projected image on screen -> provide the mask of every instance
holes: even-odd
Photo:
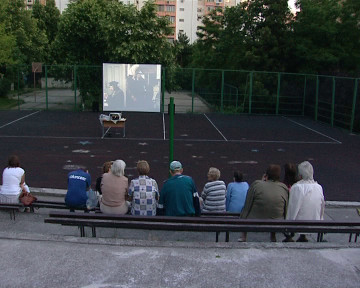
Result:
[[[130,111],[153,112],[160,112],[161,79],[161,65],[147,64],[111,64],[103,63],[103,111]]]

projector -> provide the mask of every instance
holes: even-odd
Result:
[[[121,113],[110,113],[109,116],[110,120],[115,122],[120,121],[121,117]]]

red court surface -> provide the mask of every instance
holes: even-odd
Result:
[[[302,117],[260,116],[207,114],[175,114],[174,159],[181,161],[184,167],[184,173],[193,177],[199,191],[203,189],[209,167],[218,167],[221,172],[221,177],[227,184],[232,181],[233,169],[240,169],[249,183],[260,178],[268,165],[274,163],[282,165],[288,162],[299,163],[308,159],[314,166],[316,180],[323,186],[326,200],[339,201],[360,201],[360,179],[359,175],[360,135],[351,135],[346,131]],[[0,162],[5,168],[9,154],[18,154],[22,165],[26,171],[26,179],[29,187],[66,189],[68,171],[81,166],[88,167],[94,185],[101,172],[102,163],[109,160],[123,159],[128,164],[125,171],[130,180],[136,176],[136,162],[141,159],[147,160],[151,166],[150,176],[156,179],[160,187],[168,175],[169,149],[169,115],[157,113],[135,113],[127,112],[122,115],[126,118],[126,136],[122,137],[122,130],[111,128],[103,139],[99,117],[100,113],[86,112],[51,111],[0,111]]]

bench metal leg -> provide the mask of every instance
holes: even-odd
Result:
[[[357,242],[357,239],[359,235],[359,234],[358,232],[355,236],[355,238],[354,242]]]
[[[15,213],[15,209],[11,209],[13,210],[10,210],[10,219],[15,221],[15,215],[16,217]]]
[[[352,238],[352,233],[350,233],[349,236],[349,242],[351,242]]]
[[[216,232],[216,242],[218,242],[219,238],[220,232]]]
[[[231,232],[227,231],[226,232],[226,237],[225,241],[228,242],[229,242],[229,233]]]
[[[80,237],[85,237],[85,227],[83,226],[78,226],[78,227],[80,230]]]
[[[92,229],[92,237],[96,237],[96,227],[93,226]]]

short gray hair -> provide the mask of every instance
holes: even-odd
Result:
[[[220,170],[214,167],[210,167],[208,173],[208,174],[214,182],[215,181],[219,179],[221,174],[220,175]]]
[[[310,162],[306,161],[304,161],[298,165],[298,174],[303,178],[301,179],[308,180],[313,180],[313,176],[314,170],[313,172],[313,167]]]
[[[121,177],[119,176],[124,176],[124,172],[126,165],[126,163],[122,160],[115,160],[112,165],[111,168],[111,172],[116,176]]]

